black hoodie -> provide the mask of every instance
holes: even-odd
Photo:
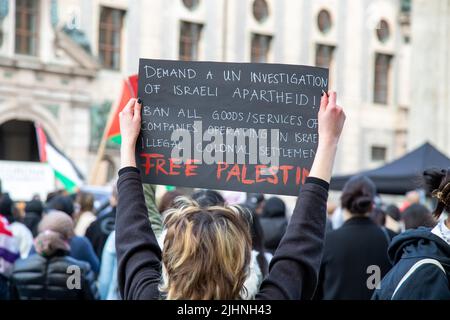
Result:
[[[395,237],[390,245],[388,253],[391,260],[395,265],[391,270],[383,279],[380,284],[380,288],[375,291],[372,300],[450,300],[450,245],[439,237],[432,233],[430,228],[421,227],[417,229],[409,230]],[[419,261],[427,261],[418,268],[400,285],[402,279],[412,268]],[[443,268],[445,272],[436,264],[430,263],[431,260],[423,260],[428,259],[437,260]]]

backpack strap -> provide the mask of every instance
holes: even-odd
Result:
[[[426,264],[431,264],[437,266],[446,276],[446,271],[442,265],[438,260],[434,259],[427,258],[418,261],[414,264],[402,278],[398,284],[392,295],[391,300],[393,300],[395,295],[403,284],[403,283],[407,281],[414,272],[420,267]]]

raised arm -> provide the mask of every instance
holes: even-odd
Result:
[[[318,276],[322,257],[326,218],[326,205],[330,180],[338,142],[345,120],[345,116],[342,109],[336,105],[336,93],[331,91],[329,99],[326,94],[322,96],[321,104],[318,116],[319,128],[319,143],[313,165],[305,184],[300,191],[295,208],[286,232],[270,264],[269,274],[262,284],[256,299],[311,299],[317,286]]]
[[[139,171],[136,167],[135,150],[136,140],[140,130],[141,114],[141,104],[132,98],[119,116],[122,137],[121,150],[121,168],[119,172],[118,189],[118,202],[116,220],[116,245],[118,264],[118,284],[122,299],[159,299],[158,285],[161,275],[161,251],[148,219],[148,213],[146,205]]]

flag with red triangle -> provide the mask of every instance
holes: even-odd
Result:
[[[133,75],[123,80],[121,96],[120,97],[117,104],[111,112],[114,112],[113,119],[110,124],[109,128],[107,128],[106,135],[107,140],[117,144],[121,144],[121,138],[119,122],[119,118],[118,116],[129,100],[129,99],[137,97],[138,75]]]

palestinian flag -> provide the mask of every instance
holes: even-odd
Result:
[[[113,117],[109,127],[106,132],[106,137],[108,141],[111,141],[117,144],[121,144],[121,136],[120,132],[119,119],[118,115],[126,105],[130,98],[137,98],[138,76],[136,75],[132,75],[123,81],[121,95],[117,103],[112,111],[115,113],[111,116]]]
[[[39,157],[41,162],[48,163],[53,170],[56,178],[60,181],[66,191],[71,192],[75,192],[83,183],[84,177],[72,161],[61,151],[55,146],[39,124],[35,124],[37,138],[39,151]]]

